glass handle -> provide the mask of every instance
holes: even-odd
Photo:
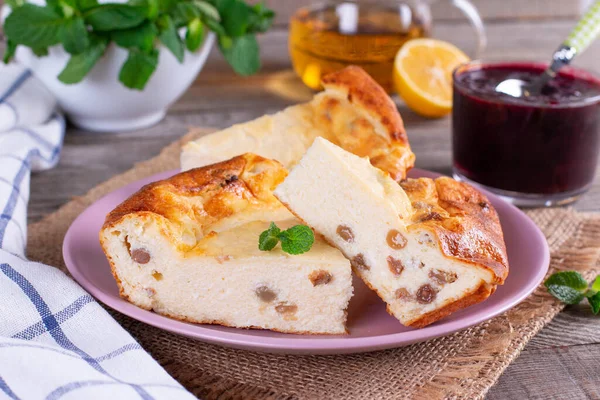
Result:
[[[469,21],[476,32],[477,38],[477,45],[474,58],[478,58],[486,47],[487,43],[487,39],[483,22],[479,13],[474,5],[468,0],[450,0],[451,4],[455,7],[459,9]]]

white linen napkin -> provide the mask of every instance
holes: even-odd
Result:
[[[31,72],[16,64],[11,64],[2,66],[2,76],[0,80],[0,93],[2,93],[2,97],[0,97],[0,132],[5,132],[19,125],[35,126],[45,123],[56,110],[56,100],[53,96],[39,80],[35,79],[30,79]]]
[[[33,77],[30,71],[17,65],[0,65],[0,399],[55,399],[64,398],[91,399],[193,399],[194,397],[172,378],[164,370],[91,296],[58,269],[25,259],[26,233],[26,213],[29,194],[30,172],[52,168],[58,162],[65,130],[64,118],[56,109],[56,102],[40,82]]]

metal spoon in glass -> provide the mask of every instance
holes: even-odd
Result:
[[[555,77],[559,69],[571,62],[575,55],[583,52],[594,40],[600,33],[600,0],[597,0],[589,9],[578,23],[569,36],[559,47],[553,55],[553,60],[549,67],[537,78],[533,82],[529,83],[519,79],[508,79],[503,81],[496,86],[495,91],[503,93],[515,97],[529,96],[539,94],[543,88],[549,81]]]

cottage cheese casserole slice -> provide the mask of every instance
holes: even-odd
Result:
[[[339,251],[317,237],[309,252],[299,255],[288,255],[277,248],[266,253],[258,249],[258,237],[274,220],[283,229],[301,223],[273,196],[272,191],[288,174],[280,163],[251,154],[245,154],[220,163],[188,171],[146,186],[126,200],[109,214],[100,233],[100,242],[109,261],[122,297],[139,307],[181,320],[247,328],[260,328],[292,333],[345,334],[346,309],[353,292],[349,262]]]
[[[467,185],[446,177],[435,179],[407,179],[398,184],[386,173],[370,165],[367,159],[358,157],[321,138],[317,138],[305,155],[274,193],[290,210],[342,251],[351,262],[353,269],[387,304],[388,311],[405,325],[413,327],[424,327],[458,310],[484,300],[505,280],[509,269],[503,236],[497,213],[484,195]]]
[[[182,171],[224,160],[243,153],[249,152],[280,161],[287,169],[296,164],[317,136],[322,137],[359,156],[368,156],[373,165],[387,172],[396,180],[404,179],[408,170],[413,167],[415,157],[410,148],[402,120],[395,105],[383,89],[361,67],[349,66],[342,70],[323,77],[322,82],[325,90],[315,96],[310,102],[289,107],[273,115],[267,115],[246,123],[235,125],[222,131],[207,135],[183,147],[181,157]]]

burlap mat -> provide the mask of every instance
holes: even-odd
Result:
[[[509,312],[479,325],[449,336],[402,348],[365,354],[338,356],[297,356],[265,354],[224,348],[181,337],[149,326],[113,311],[114,316],[167,371],[197,396],[208,399],[393,399],[428,398],[474,399],[483,397],[502,372],[518,355],[528,341],[563,308],[540,287],[532,296]],[[61,253],[62,241],[67,229],[75,217],[98,198],[128,183],[162,171],[178,168],[180,144],[207,132],[198,130],[167,147],[159,156],[137,165],[132,169],[97,186],[82,197],[76,198],[38,223],[30,225],[28,254],[31,259],[55,266],[66,272]],[[587,278],[599,272],[600,216],[582,214],[565,209],[528,210],[529,215],[546,235],[552,253],[551,270],[573,269],[582,271]]]

